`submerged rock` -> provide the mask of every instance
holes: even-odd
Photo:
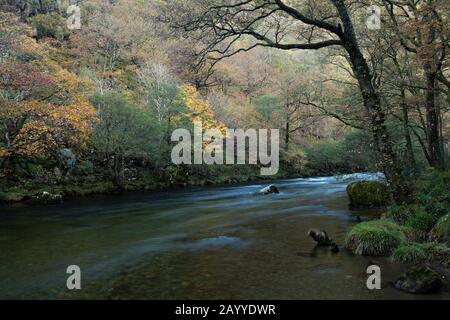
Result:
[[[260,194],[268,195],[269,194],[278,194],[280,193],[278,189],[275,185],[271,185],[269,186],[264,188],[259,191]]]
[[[428,267],[414,267],[409,270],[403,275],[398,278],[394,283],[395,288],[399,290],[414,294],[428,294],[437,293],[441,291],[442,287],[442,280],[439,274]]]
[[[335,243],[333,242],[332,246],[331,244],[331,249],[330,249],[332,253],[339,253],[340,251],[340,250],[339,246]]]

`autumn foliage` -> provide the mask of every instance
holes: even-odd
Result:
[[[82,79],[75,74],[64,68],[52,58],[52,48],[44,42],[37,42],[33,39],[27,26],[19,23],[15,17],[1,13],[1,19],[10,23],[1,23],[0,28],[0,33],[5,34],[11,39],[19,39],[8,54],[7,58],[0,61],[0,120],[3,124],[0,139],[0,155],[5,156],[13,156],[18,155],[34,157],[50,158],[55,156],[55,152],[60,148],[69,147],[79,151],[84,147],[96,121],[96,111],[87,98],[93,86],[86,79]]]

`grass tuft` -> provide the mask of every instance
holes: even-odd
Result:
[[[432,238],[433,238],[438,241],[450,243],[450,214],[446,214],[448,215],[443,216],[436,224],[431,232]]]
[[[376,220],[360,223],[351,228],[346,237],[346,248],[359,255],[378,256],[389,256],[405,239],[405,233],[408,229],[385,219]]]
[[[394,261],[411,264],[420,264],[428,262],[441,262],[446,260],[448,255],[449,248],[443,244],[431,243],[413,243],[411,244],[405,244],[400,246],[394,251],[393,256]]]

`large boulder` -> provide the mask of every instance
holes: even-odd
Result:
[[[356,208],[365,208],[382,207],[387,206],[390,202],[390,194],[388,190],[388,186],[384,183],[379,181],[357,181],[359,182],[354,182],[348,185],[347,190],[350,202],[350,206]]]
[[[442,280],[439,274],[431,269],[427,267],[413,267],[404,274],[394,281],[394,286],[399,290],[414,294],[430,294],[439,292],[442,288]]]
[[[75,167],[76,163],[76,156],[71,149],[66,148],[62,148],[57,151],[57,155],[58,161],[63,168],[64,168],[66,172],[69,172]]]

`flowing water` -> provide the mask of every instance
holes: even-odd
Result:
[[[367,211],[350,212],[345,190],[348,183],[356,179],[377,178],[372,175],[360,175],[275,181],[279,187],[281,194],[264,196],[255,194],[266,185],[259,184],[191,189],[150,194],[108,195],[46,207],[13,206],[0,208],[0,298],[38,298],[51,299],[68,298],[183,299],[407,299],[422,298],[397,291],[389,284],[403,270],[386,259],[355,256],[343,250],[336,255],[327,248],[317,248],[307,234],[309,228],[325,229],[341,246],[349,226],[356,223],[358,215],[363,220],[378,218],[379,213]],[[366,267],[375,263],[381,266],[383,290],[369,291],[366,286]],[[79,265],[82,272],[82,291],[69,292],[66,287],[66,270],[69,265]],[[449,298],[443,295],[432,295],[427,298]]]

